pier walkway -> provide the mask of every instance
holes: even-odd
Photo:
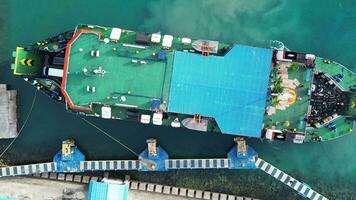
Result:
[[[260,169],[273,177],[279,181],[285,184],[291,188],[296,191],[302,196],[305,198],[313,200],[326,200],[328,199],[315,191],[308,185],[303,182],[299,181],[282,171],[265,161],[259,158],[257,158],[256,163],[256,167]]]
[[[251,148],[243,143],[239,143],[232,148],[228,153],[227,158],[195,159],[169,159],[166,151],[157,145],[155,140],[148,140],[148,148],[143,151],[137,160],[109,160],[85,161],[85,158],[73,143],[64,142],[62,146],[62,151],[56,154],[53,162],[33,164],[17,166],[9,166],[0,168],[0,177],[27,175],[55,172],[62,173],[73,173],[93,171],[111,171],[126,170],[149,171],[163,171],[183,169],[234,169],[260,169],[297,192],[305,198],[313,200],[327,200],[327,198],[315,191],[308,185],[297,180],[284,172],[258,157],[256,152]]]
[[[7,90],[7,86],[4,84],[0,84],[0,113],[1,117],[0,124],[0,139],[6,139],[13,138],[17,137],[18,134],[17,129],[17,103],[16,105],[17,91],[15,90]]]
[[[25,165],[6,167],[4,167],[0,168],[0,177],[11,176],[29,175],[36,174],[52,172],[56,172],[57,171],[56,164],[55,162],[50,162],[46,163],[42,163]]]
[[[91,182],[101,182],[105,176],[105,178],[109,179],[109,174],[104,173],[104,177],[100,176],[75,175],[71,174],[44,173],[40,175],[21,177],[21,176],[9,178],[9,177],[0,178],[0,196],[4,198],[15,199],[78,199],[88,199],[88,185]],[[129,187],[127,200],[145,200],[149,199],[160,200],[185,200],[189,199],[220,200],[259,200],[255,198],[243,196],[239,196],[223,193],[219,193],[211,191],[177,187],[168,185],[162,185],[154,183],[141,182],[124,178],[126,180],[118,179],[110,179],[116,181],[125,182]]]
[[[230,169],[230,161],[227,159],[219,159],[213,158],[215,159],[173,159],[165,160],[164,168],[168,170],[181,169],[218,169],[225,168]],[[110,160],[106,161],[84,161],[80,163],[80,171],[101,171],[122,170],[140,170],[140,165],[145,165],[145,161],[133,160]]]
[[[100,160],[96,161],[81,161],[80,163],[79,170],[73,170],[72,172],[99,171],[137,170],[141,171],[140,170],[140,166],[145,165],[144,161],[136,160]],[[230,161],[227,159],[217,159],[170,159],[165,161],[165,167],[167,170],[184,169],[220,169],[224,168],[229,169],[230,167]],[[9,176],[13,176],[28,175],[44,173],[55,172],[61,172],[58,168],[56,162],[50,162],[46,163],[42,163],[25,165],[4,167],[0,168],[0,177]]]

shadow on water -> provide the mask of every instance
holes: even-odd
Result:
[[[129,29],[153,32],[159,31],[197,38],[206,38],[257,45],[266,46],[269,40],[281,40],[291,49],[306,52],[310,52],[336,60],[348,66],[356,66],[353,53],[356,45],[356,9],[352,0],[339,2],[330,0],[300,1],[275,0],[263,1],[251,0],[195,1],[181,0],[127,1],[107,0],[101,1],[87,0],[85,6],[79,1],[60,0],[47,1],[3,0],[0,6],[0,59],[1,71],[0,82],[8,84],[10,88],[18,90],[19,124],[22,124],[31,104],[34,89],[19,78],[12,76],[10,68],[12,60],[11,54],[17,45],[23,46],[63,31],[69,30],[79,23],[85,23],[124,27]],[[349,199],[356,195],[353,187],[356,183],[356,135],[351,135],[337,140],[320,144],[297,145],[277,142],[269,143],[249,138],[248,143],[265,159],[299,179],[308,183],[317,190],[333,199]],[[136,158],[133,154],[101,134],[75,115],[67,113],[63,105],[53,102],[39,92],[33,113],[25,129],[6,156],[13,163],[27,163],[35,161],[48,161],[59,150],[62,139],[74,138],[88,159],[123,159]],[[194,157],[224,156],[232,145],[232,136],[206,133],[200,133],[182,129],[172,129],[163,127],[147,126],[135,123],[87,118],[105,130],[137,152],[145,148],[145,138],[154,137],[175,158]],[[237,194],[266,199],[294,199],[298,198],[290,189],[260,171],[205,170],[207,171],[175,171],[164,173],[146,173],[130,172],[133,177],[142,180]],[[0,141],[1,150],[10,141]]]

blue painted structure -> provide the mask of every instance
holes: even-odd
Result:
[[[311,80],[312,76],[312,71],[309,67],[308,69],[307,67],[306,78],[305,80],[308,82]]]
[[[158,51],[157,58],[157,59],[162,61],[166,60],[166,53],[162,51],[160,51],[159,53]]]
[[[254,169],[256,168],[255,161],[257,159],[258,155],[251,147],[247,146],[246,151],[245,153],[241,153],[237,152],[237,147],[236,145],[228,152],[228,156],[227,156],[230,161],[230,169]]]
[[[83,170],[80,170],[80,162],[85,161],[85,157],[83,153],[81,153],[77,146],[75,146],[71,148],[71,152],[70,155],[66,156],[64,156],[62,155],[62,151],[60,151],[54,156],[53,161],[55,164],[56,162],[56,172],[80,172]]]
[[[217,122],[222,133],[260,138],[266,102],[268,83],[270,74],[272,59],[272,49],[259,48],[240,45],[236,45],[224,56],[204,56],[187,52],[175,52],[168,108],[169,112],[189,114],[198,114],[208,117],[213,117]]]
[[[298,129],[303,130],[305,129],[305,119],[304,118],[306,117],[302,116],[301,116],[299,120]]]
[[[78,150],[76,146],[72,146],[71,153],[67,156],[62,156],[62,152],[57,153],[54,158],[54,162],[33,164],[28,165],[4,167],[0,168],[0,177],[10,176],[26,175],[53,172],[67,172],[100,171],[125,170],[152,171],[161,171],[183,169],[253,169],[258,168],[270,175],[294,190],[304,197],[313,200],[326,200],[328,199],[315,191],[308,185],[295,179],[287,174],[276,168],[267,162],[257,157],[257,153],[250,147],[246,146],[246,153],[238,153],[236,145],[228,152],[227,158],[186,159],[169,159],[167,153],[161,147],[157,146],[157,155],[153,156],[148,154],[147,148],[141,153],[138,160],[112,160],[90,161],[85,161],[84,155]],[[110,186],[100,185],[96,183],[91,183],[89,194],[89,200],[106,199],[109,194],[124,194],[118,196],[125,197],[125,189],[121,188],[121,192],[117,193],[112,191],[117,191],[120,189],[114,187],[110,193]],[[156,167],[154,170],[144,167],[145,160],[156,162]],[[126,196],[127,198],[127,189]]]
[[[189,159],[169,159],[168,153],[161,147],[157,145],[156,151],[157,151],[156,155],[150,155],[147,148],[140,153],[138,160],[129,160],[95,161],[85,161],[85,157],[76,146],[72,147],[70,156],[62,157],[62,151],[57,153],[54,158],[53,171],[60,172],[73,172],[94,171],[117,170],[127,170],[150,171],[166,171],[172,169],[217,169],[221,168],[232,169],[255,169],[254,163],[258,155],[251,147],[247,146],[247,151],[243,154],[237,153],[237,148],[236,145],[229,151],[227,158]],[[149,167],[150,164],[155,164],[154,168]]]
[[[88,200],[108,200],[106,199],[115,200],[127,200],[128,196],[128,190],[129,188],[127,184],[115,184],[111,183],[103,182],[90,181],[88,195]]]
[[[157,148],[157,154],[155,155],[150,155],[147,148],[139,155],[139,159],[149,161],[149,163],[142,162],[140,162],[140,166],[138,170],[141,171],[165,171],[169,170],[165,167],[165,161],[169,159],[168,153],[161,147],[159,145]],[[150,163],[154,163],[155,164],[155,168],[154,170],[148,167],[147,164],[151,164]]]
[[[161,104],[161,100],[159,99],[152,99],[151,102],[151,108],[152,110],[159,109],[159,108]]]

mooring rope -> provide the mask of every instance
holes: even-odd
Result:
[[[2,158],[2,157],[8,150],[20,135],[22,132],[22,131],[26,125],[32,113],[37,97],[37,90],[35,90],[34,96],[32,102],[32,103],[27,115],[23,124],[19,131],[18,135],[14,138],[13,139],[10,143],[4,150],[0,155],[0,158]]]
[[[81,117],[81,119],[87,123],[88,124],[97,129],[97,130],[105,135],[114,141],[119,144],[126,149],[132,153],[136,156],[139,157],[139,154],[126,145],[122,142],[117,139],[102,129],[100,128],[96,125],[86,119]]]

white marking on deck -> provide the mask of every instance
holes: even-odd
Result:
[[[35,165],[30,165],[31,169],[32,169],[32,173],[35,174],[37,172],[36,167]]]
[[[264,172],[265,170],[268,165],[267,161],[266,163],[265,161],[261,168]]]
[[[14,175],[14,168],[13,167],[9,167],[9,175],[12,176]]]
[[[321,196],[323,199],[324,200],[328,200],[327,198],[318,193],[313,190],[302,183],[285,173],[280,170],[272,165],[261,159],[257,158],[255,165],[258,167],[262,162],[263,161],[264,162],[260,169],[272,176],[273,170],[276,169],[276,171],[274,175],[273,176],[275,178],[281,182],[285,184],[296,191],[300,193],[304,195],[305,191],[309,188],[308,192],[309,193],[305,196],[310,199],[313,194],[315,192],[315,194],[312,200],[319,200],[317,199]],[[285,183],[288,177],[290,181],[287,182],[289,183]],[[282,173],[283,173],[283,175],[279,180],[279,178]],[[270,166],[268,170],[266,170],[268,165],[269,166]],[[301,186],[300,192],[298,190]],[[293,187],[291,186],[294,185]]]
[[[102,165],[102,169],[105,170],[107,169],[106,165],[106,161],[101,161]]]
[[[289,176],[289,180],[286,184],[290,187],[293,188],[291,187],[293,183],[293,181],[294,181],[292,177]]]
[[[17,170],[17,174],[22,174],[21,170],[21,166],[17,166],[16,168]]]
[[[227,168],[229,167],[229,160],[228,159],[224,159],[224,167]]]
[[[281,172],[278,168],[274,176],[276,179],[278,178]]]
[[[287,179],[288,175],[287,174],[283,174],[282,178],[280,180],[283,182]]]
[[[213,168],[214,165],[213,162],[214,164],[213,159],[209,159],[209,168]]]
[[[136,164],[138,163],[135,161],[131,161],[132,163],[132,167],[133,169],[137,169],[138,168]]]
[[[84,161],[80,162],[80,169],[82,169],[83,171],[84,167],[84,162],[82,162]]]
[[[180,167],[181,168],[185,168],[184,165],[184,161],[183,160],[179,160],[180,165],[179,163]]]
[[[319,192],[318,194],[317,192],[313,199],[318,200],[320,196]]]
[[[309,198],[312,196],[313,192],[313,190],[311,188],[306,196]]]
[[[202,167],[203,169],[206,168],[206,160],[204,159],[200,160],[202,161]]]
[[[266,172],[271,175],[273,170],[275,169],[275,167],[271,165],[270,166],[270,167],[268,171]]]
[[[24,174],[29,174],[29,167],[30,166],[26,165],[24,167]]]
[[[258,158],[255,163],[256,167],[258,167],[262,160]]]
[[[301,193],[304,193],[307,189],[307,188],[304,184],[301,190]]]
[[[116,161],[117,163],[117,169],[123,169],[124,167],[124,161]],[[140,162],[142,162],[141,160]]]
[[[217,168],[221,168],[221,160],[223,159],[217,159]]]
[[[294,187],[295,190],[299,190],[298,189],[301,184],[299,181],[296,181],[296,183]]]
[[[193,168],[191,166],[191,160],[187,160],[187,168],[191,168],[189,169]]]
[[[2,176],[6,176],[6,168],[4,167],[0,170],[2,170]]]
[[[39,164],[39,168],[40,172],[44,172],[45,171],[44,168],[44,164]]]
[[[50,163],[48,167],[48,170],[51,171],[55,171],[57,168],[57,164],[55,163],[53,163],[53,167],[55,168],[52,168],[52,164]]]
[[[110,161],[109,166],[109,167],[112,171],[114,168],[114,161]]]
[[[124,169],[128,169],[129,167],[128,161],[124,161]]]
[[[127,47],[136,48],[140,49],[144,49],[147,47],[139,45],[135,45],[123,43],[122,46]]]
[[[199,160],[195,159],[194,162],[194,167],[197,168],[199,167]]]

